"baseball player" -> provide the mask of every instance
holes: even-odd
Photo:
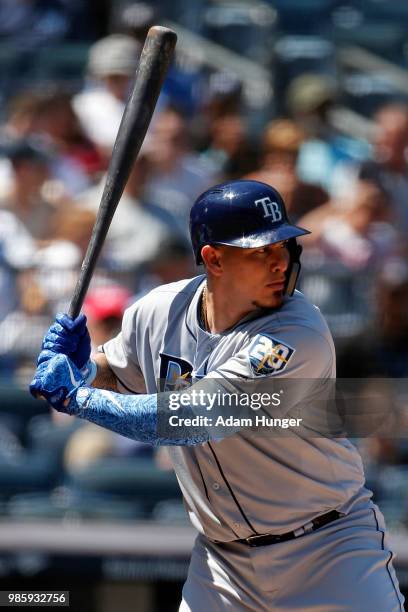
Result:
[[[403,610],[403,598],[399,590],[385,533],[384,519],[364,485],[363,467],[357,449],[344,437],[295,435],[275,436],[253,435],[243,426],[229,431],[208,426],[188,427],[197,412],[192,391],[218,385],[225,389],[259,381],[282,384],[303,381],[301,406],[313,405],[314,382],[335,379],[335,356],[332,337],[320,312],[295,288],[301,249],[295,238],[309,232],[290,223],[280,194],[270,186],[246,179],[217,185],[200,196],[192,207],[190,224],[192,244],[197,264],[204,264],[205,275],[156,288],[125,311],[121,332],[90,358],[90,341],[83,315],[74,320],[60,314],[45,337],[31,391],[46,398],[56,409],[83,418],[132,438],[168,447],[191,521],[199,532],[192,555],[180,610],[198,612],[231,610],[324,612],[363,611],[391,612]],[[179,399],[178,422],[186,424],[175,428],[161,426],[168,406],[162,400]],[[276,411],[271,405],[267,411],[272,417]],[[297,407],[292,397],[291,410]]]

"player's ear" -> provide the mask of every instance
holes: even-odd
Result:
[[[201,254],[207,273],[210,273],[215,276],[219,276],[222,271],[222,256],[221,249],[216,246],[212,245],[206,245],[202,247]]]

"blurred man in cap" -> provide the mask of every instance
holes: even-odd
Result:
[[[114,144],[131,84],[136,72],[141,51],[141,46],[134,38],[121,34],[113,34],[94,43],[90,48],[88,63],[88,74],[94,81],[94,87],[85,90],[74,97],[73,106],[87,136],[103,150],[109,153]]]

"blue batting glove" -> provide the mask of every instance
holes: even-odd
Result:
[[[40,355],[38,362],[39,363],[50,357],[48,351],[55,353],[61,353],[69,356],[76,366],[80,369],[86,364],[90,357],[91,349],[91,340],[86,325],[86,316],[82,313],[74,320],[65,314],[57,313],[55,322],[51,325],[44,338],[42,346],[42,351],[47,351],[46,355]]]
[[[80,314],[76,319],[72,319],[66,314],[58,313],[55,322],[51,325],[44,338],[42,345],[42,350],[39,355],[37,365],[39,365],[52,357],[56,354],[66,354],[70,359],[81,372],[82,377],[90,384],[96,376],[96,364],[90,359],[91,349],[91,339],[86,324],[87,320],[85,314]]]
[[[36,372],[29,388],[31,394],[35,397],[43,396],[56,410],[70,414],[73,406],[75,406],[75,396],[79,387],[84,386],[85,382],[79,370],[71,360],[66,355],[58,354],[38,365]]]

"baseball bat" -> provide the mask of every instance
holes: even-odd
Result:
[[[108,169],[103,193],[91,237],[81,268],[78,280],[70,304],[68,313],[71,318],[76,318],[79,314],[94,271],[95,266],[116,209],[129,176],[132,167],[140,150],[152,116],[170,63],[173,55],[177,39],[176,33],[170,29],[159,26],[154,26],[149,29],[141,55],[132,92],[126,105],[114,146]]]

